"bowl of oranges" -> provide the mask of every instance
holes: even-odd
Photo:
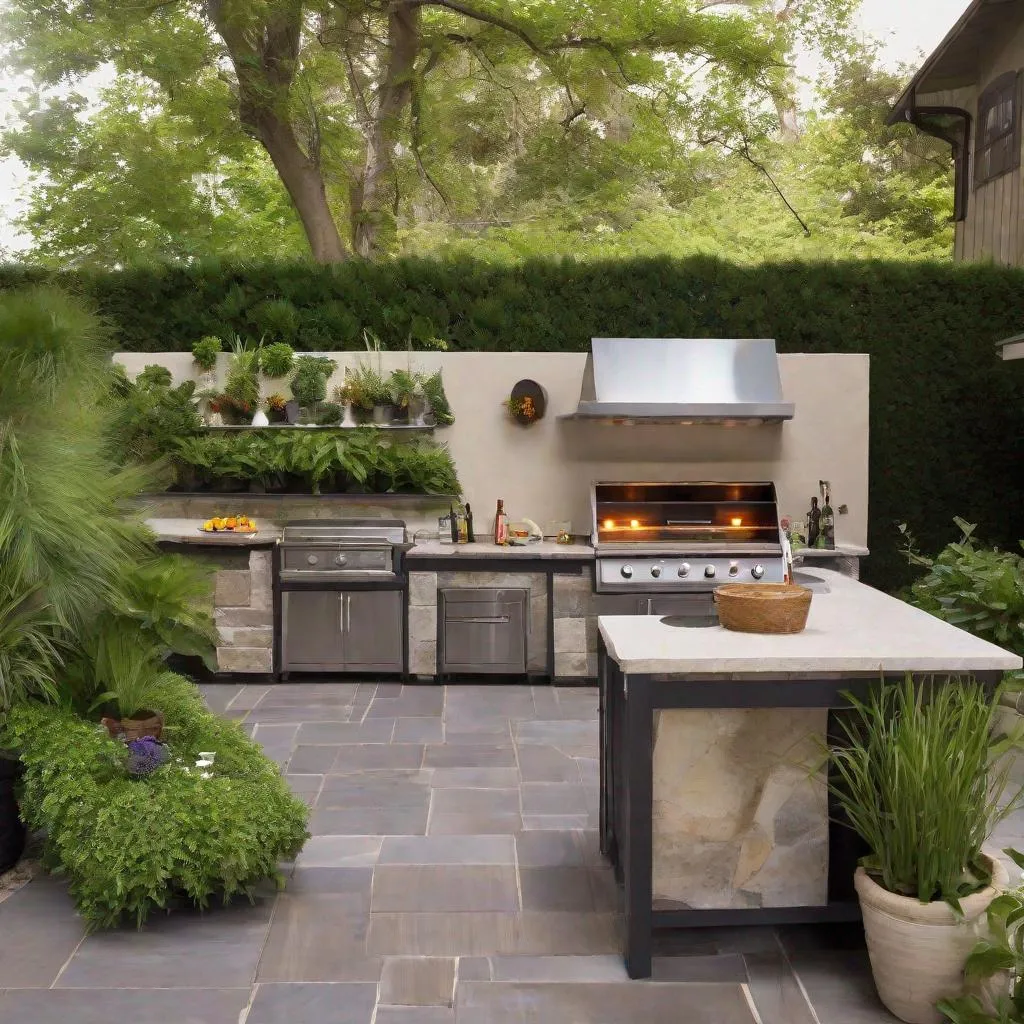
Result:
[[[249,517],[242,515],[224,517],[216,517],[206,520],[200,528],[200,532],[211,533],[217,532],[247,534],[255,534],[257,530],[256,522]]]

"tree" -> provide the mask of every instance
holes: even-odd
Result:
[[[848,17],[849,0],[792,0],[780,11],[768,0],[700,5],[678,0],[636,0],[627,7],[612,0],[591,3],[539,0],[527,5],[504,0],[151,0],[15,0],[9,31],[11,49],[41,85],[73,79],[109,61],[123,77],[140,76],[165,104],[184,109],[191,137],[215,140],[192,155],[215,176],[223,173],[216,150],[236,161],[245,150],[242,134],[258,142],[268,156],[297,214],[314,259],[331,263],[355,253],[372,258],[391,248],[403,206],[456,205],[441,179],[457,180],[446,144],[471,150],[480,141],[492,143],[481,166],[471,160],[460,176],[507,178],[512,156],[527,170],[551,174],[556,161],[581,146],[590,161],[627,155],[638,125],[655,163],[663,167],[684,149],[710,110],[718,123],[745,122],[748,132],[767,123],[750,114],[784,94],[785,60],[796,31]],[[444,122],[444,114],[474,108],[487,121],[487,107],[513,117],[504,137],[481,140]],[[183,211],[203,202],[185,188],[170,191]]]

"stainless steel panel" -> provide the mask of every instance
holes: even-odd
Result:
[[[287,671],[341,671],[344,663],[344,651],[342,617],[342,595],[335,591],[284,591],[282,595],[282,670]]]
[[[354,571],[390,572],[392,568],[392,549],[390,545],[371,547],[361,544],[354,547],[339,545],[282,546],[282,570],[307,573]]]
[[[403,592],[399,590],[368,590],[343,593],[345,630],[344,637],[344,665],[346,670],[390,672],[402,672],[405,641],[403,627]]]
[[[469,673],[525,673],[527,653],[527,613],[529,593],[526,589],[498,590],[446,589],[441,591],[439,609],[441,617],[440,672]]]
[[[592,338],[577,409],[571,418],[598,418],[676,421],[779,421],[793,418],[795,405],[784,401],[774,340],[767,339]]]

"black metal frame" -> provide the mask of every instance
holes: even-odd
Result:
[[[879,679],[860,676],[844,679],[751,677],[745,680],[695,681],[684,675],[625,674],[609,654],[602,635],[598,637],[598,661],[600,752],[600,811],[599,834],[601,852],[611,861],[625,897],[625,964],[630,978],[650,977],[653,931],[679,927],[855,921],[861,916],[852,888],[853,865],[858,852],[850,847],[851,832],[839,823],[829,829],[828,903],[822,906],[700,910],[655,908],[653,894],[653,712],[664,709],[841,708],[847,705],[844,693],[862,697]],[[973,672],[973,676],[994,690],[999,683],[1001,672]],[[833,820],[838,812],[830,797],[829,814]],[[884,678],[904,678],[905,673],[891,673]]]

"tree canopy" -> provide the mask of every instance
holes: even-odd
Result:
[[[714,251],[748,260],[767,254],[944,255],[948,248],[949,160],[940,143],[883,124],[886,105],[898,89],[899,76],[879,71],[870,52],[852,44],[849,29],[853,0],[531,0],[155,0],[12,0],[6,55],[32,75],[34,86],[3,143],[36,173],[25,223],[40,261],[122,265],[139,260],[310,254],[321,262],[450,248],[505,257],[556,250],[599,254]],[[812,44],[837,67],[824,93],[825,113],[799,119],[791,54],[799,42]],[[77,89],[84,77],[105,66],[116,73],[92,103]]]

